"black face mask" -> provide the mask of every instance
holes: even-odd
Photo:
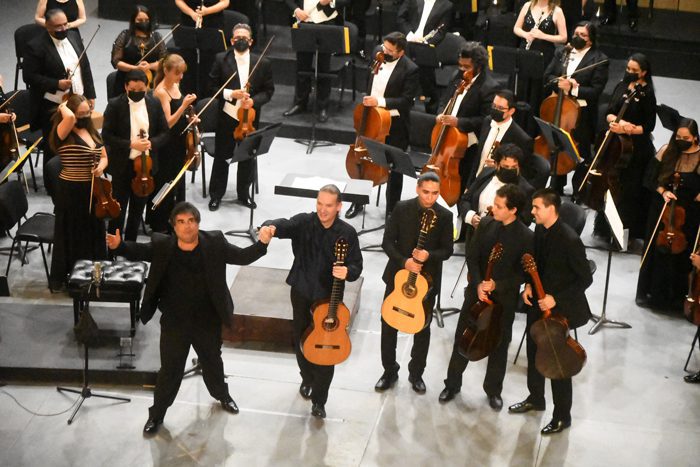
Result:
[[[693,144],[693,143],[694,142],[681,139],[676,139],[675,141],[676,145],[681,152],[683,152],[689,150]]]
[[[519,175],[518,174],[518,169],[512,168],[514,169],[507,169],[499,167],[496,172],[497,178],[503,183],[510,183],[517,184]]]
[[[134,24],[134,28],[139,31],[142,32],[149,32],[150,30],[150,21],[146,21],[144,22],[137,22]]]
[[[91,120],[91,116],[87,116],[85,117],[81,117],[76,119],[75,127],[81,129],[86,129],[88,126]]]
[[[505,112],[502,111],[494,108],[491,108],[489,112],[492,119],[494,121],[498,123],[502,122],[505,118]]]
[[[578,50],[582,50],[586,45],[587,44],[586,40],[581,37],[582,36],[574,35],[571,40],[570,42],[573,47]]]
[[[242,53],[249,49],[249,44],[247,39],[239,39],[235,41],[234,40],[233,46],[235,50],[241,53]]]
[[[134,102],[138,102],[142,100],[145,96],[145,91],[128,91],[127,96]]]
[[[638,80],[639,79],[639,75],[640,74],[636,73],[625,72],[623,79],[623,83],[629,84]]]
[[[388,54],[385,53],[384,56],[384,60],[387,64],[388,63],[394,62],[397,58],[395,56]]]
[[[53,32],[52,36],[58,40],[62,40],[67,38],[67,30],[58,30]]]

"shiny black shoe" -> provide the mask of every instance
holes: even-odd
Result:
[[[236,201],[241,205],[250,209],[255,209],[257,208],[257,204],[252,200],[248,198],[239,199]]]
[[[561,432],[565,429],[571,426],[571,421],[564,421],[552,419],[541,431],[541,435],[549,435]]]
[[[209,201],[208,206],[209,210],[213,212],[214,211],[218,210],[221,203],[221,198],[213,198]]]
[[[632,32],[637,32],[638,30],[638,21],[635,19],[631,19],[629,22],[629,27]]]
[[[525,413],[531,411],[545,411],[545,405],[536,405],[527,400],[520,402],[509,406],[508,411],[511,413]]]
[[[604,26],[608,25],[612,25],[615,24],[616,20],[617,19],[613,16],[606,16],[601,20],[600,24]]]
[[[425,394],[426,390],[426,386],[421,376],[417,377],[409,377],[409,382],[411,382],[412,389],[417,393],[420,394]]]
[[[445,403],[450,401],[454,399],[456,395],[456,394],[460,392],[460,389],[456,389],[456,390],[445,387],[442,391],[439,396],[439,402],[441,403]]]
[[[688,383],[695,384],[700,383],[700,370],[699,372],[689,375],[688,375],[684,377],[684,381]]]
[[[302,382],[299,388],[299,392],[302,397],[307,400],[311,398],[312,389],[311,384],[304,382]]]
[[[345,218],[350,219],[354,218],[355,217],[359,214],[363,212],[364,208],[364,205],[355,203],[352,203],[345,215]]]
[[[318,116],[318,122],[323,123],[327,122],[328,120],[328,113],[326,109],[321,109]]]
[[[389,372],[385,371],[383,375],[380,378],[375,385],[375,391],[379,391],[381,392],[386,390],[390,388],[395,384],[398,379],[398,372]]]
[[[159,426],[161,425],[163,421],[162,419],[157,419],[153,418],[149,418],[144,426],[143,431],[144,435],[150,435],[155,434],[158,430]]]
[[[287,117],[299,114],[305,112],[305,107],[302,105],[298,104],[294,104],[293,106],[283,113],[283,117]]]
[[[495,411],[499,411],[502,409],[503,405],[503,401],[500,395],[493,395],[488,397],[489,406]]]
[[[313,403],[312,405],[311,414],[315,417],[323,419],[326,418],[326,414],[324,405],[319,403]]]
[[[220,401],[222,408],[226,411],[230,413],[235,414],[239,413],[239,409],[235,402],[232,398],[228,398],[230,399]]]

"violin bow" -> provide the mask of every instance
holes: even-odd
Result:
[[[698,228],[694,245],[693,250],[694,253],[697,252],[698,246],[698,244],[700,240],[700,225]]]
[[[665,201],[662,209],[651,236],[649,237],[649,241],[646,248],[643,256],[640,263],[640,270],[643,265],[649,251],[651,245],[654,241],[659,226],[668,205],[670,201]],[[697,245],[697,238],[696,243]],[[700,234],[700,228],[699,231]]]
[[[249,74],[246,85],[242,87],[247,87],[252,77],[256,71],[258,67],[268,50],[271,44],[274,40],[276,36],[274,34],[269,40],[255,65]]]
[[[72,78],[79,67],[82,59],[85,55],[88,49],[91,45],[94,39],[101,27],[101,24],[98,24],[97,28],[88,42],[83,51],[78,58],[77,64],[76,65],[74,69],[68,74],[67,79],[72,79]]]
[[[4,103],[0,104],[0,110],[1,110],[5,107],[17,96],[19,92],[15,92],[13,95],[8,98],[7,97]],[[4,96],[4,93],[3,94]]]
[[[600,61],[582,68],[577,69],[570,74],[566,74],[552,79],[548,84],[552,84],[556,83],[560,79],[567,79],[578,73],[598,66],[607,63],[609,63],[609,59],[605,59]]]
[[[141,61],[144,61],[146,57],[150,55],[156,48],[170,37],[174,32],[174,31],[180,27],[180,23],[178,23],[164,36],[162,37],[160,41],[159,41],[141,57]]]
[[[203,113],[211,104],[211,103],[215,101],[216,97],[220,94],[232,79],[236,76],[238,72],[234,71],[230,77],[224,83],[210,99],[204,107],[199,112],[192,116],[188,125],[184,128],[180,134],[181,135],[185,134],[194,123]]]

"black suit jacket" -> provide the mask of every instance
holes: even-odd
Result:
[[[592,278],[583,243],[574,230],[559,219],[549,230],[540,225],[535,228],[534,251],[534,256],[545,293],[552,295],[558,305],[551,311],[560,313],[568,319],[570,328],[575,328],[583,325],[590,319],[591,314],[585,291],[592,283]],[[531,311],[538,313],[539,309]]]
[[[465,192],[461,197],[458,204],[458,212],[460,217],[463,218],[469,210],[477,211],[481,194],[484,189],[496,174],[496,169],[492,168],[485,168],[477,178],[470,184]],[[527,225],[531,222],[531,197],[535,190],[521,175],[518,181],[518,186],[522,189],[526,196],[526,202],[524,207],[518,214],[519,219]]]
[[[576,74],[572,78],[579,82],[579,89],[577,99],[585,100],[592,111],[593,115],[597,116],[597,106],[599,98],[602,94],[608,80],[608,62]],[[555,52],[554,57],[545,70],[545,94],[550,94],[558,89],[556,83],[549,83],[550,81],[559,77],[566,73],[565,67],[562,64],[564,49],[559,47]],[[581,69],[603,60],[608,59],[606,55],[598,49],[593,47],[588,51],[579,64],[576,69]]]
[[[330,3],[325,6],[318,5],[323,12],[329,17],[334,11],[338,11],[338,15],[332,22],[339,25],[343,25],[343,19],[342,8],[345,6],[350,4],[351,0],[336,0],[334,8]],[[285,3],[292,12],[298,8],[304,9],[304,0],[285,0]]]
[[[55,107],[56,104],[45,100],[43,96],[47,92],[53,93],[59,90],[58,81],[66,78],[66,68],[61,59],[51,36],[45,30],[41,35],[33,39],[27,44],[27,48],[23,63],[23,78],[30,91],[32,102],[32,114],[31,121],[32,129],[39,129],[46,118],[51,117],[43,114],[47,109]],[[89,99],[94,99],[96,96],[90,64],[86,53],[80,61],[81,76],[84,88],[84,96]],[[69,29],[67,37],[79,58],[84,50],[84,46],[78,32]]]
[[[221,231],[199,231],[199,242],[206,271],[201,283],[206,285],[211,300],[222,323],[229,327],[234,308],[232,299],[226,281],[226,264],[248,265],[267,253],[267,245],[260,242],[245,248],[241,248],[229,243],[225,238]],[[165,278],[169,261],[177,246],[177,239],[175,235],[166,235],[155,233],[149,243],[140,243],[125,241],[121,243],[115,253],[134,261],[147,261],[151,264],[140,313],[140,319],[145,324],[152,318],[161,299],[161,283]]]
[[[524,158],[520,165],[524,168],[529,166],[529,161],[533,151],[533,139],[513,120],[507,131],[502,135],[501,144],[512,143],[518,146],[524,152]],[[470,184],[475,178],[478,171],[478,167],[484,145],[490,132],[491,116],[484,118],[478,137],[479,142],[472,166],[472,169],[467,183]]]
[[[485,117],[489,115],[495,93],[502,87],[497,83],[488,70],[484,70],[479,75],[468,90],[461,103],[457,114],[458,122],[458,129],[464,133],[474,132],[478,135]],[[440,108],[444,109],[458,86],[462,82],[462,77],[460,73],[456,73],[450,85],[445,89]]]
[[[412,199],[400,201],[396,204],[385,230],[382,243],[382,247],[389,258],[382,277],[383,281],[387,284],[393,283],[396,272],[404,268],[406,260],[412,256],[412,251],[416,246],[420,231],[421,213],[421,208],[417,197]],[[433,287],[439,287],[442,263],[453,254],[453,233],[452,212],[436,203],[432,206],[437,216],[436,225],[429,231],[423,248],[428,251],[429,255],[428,259],[423,266],[422,272],[431,276],[433,280]]]
[[[437,44],[442,41],[451,22],[452,18],[452,2],[448,0],[436,0],[427,20],[423,31],[424,35],[434,30],[443,23],[445,27],[438,32],[428,43]],[[403,0],[398,9],[397,14],[397,29],[405,35],[412,31],[415,32],[420,23],[424,6],[424,0]]]
[[[123,176],[130,173],[131,166],[129,157],[131,140],[131,128],[129,104],[127,94],[123,94],[117,97],[110,99],[105,111],[102,133],[107,150],[109,162],[108,172],[114,176]],[[146,102],[147,111],[149,119],[149,128],[148,133],[152,146],[151,155],[153,162],[152,173],[158,172],[158,151],[167,141],[169,137],[168,126],[160,102],[148,94],[144,98]]]

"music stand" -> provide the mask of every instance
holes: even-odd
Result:
[[[276,123],[267,127],[255,131],[247,135],[237,146],[230,163],[253,160],[254,169],[257,173],[257,157],[264,154],[268,153],[270,147],[282,124]],[[251,200],[249,225],[247,229],[226,231],[225,235],[229,235],[250,238],[254,244],[257,240],[257,234],[254,225],[254,212],[255,184],[252,182],[250,197]]]
[[[533,99],[532,92],[535,87],[532,82],[540,83],[537,87],[538,96],[542,92],[541,88],[541,82],[543,78],[545,65],[543,54],[537,51],[521,49],[517,49],[517,64],[515,72],[515,82],[514,93],[517,101],[518,99],[518,88],[520,79],[526,79],[529,86],[527,94],[527,101],[532,103]]]
[[[418,66],[434,68],[438,68],[440,65],[437,55],[437,50],[434,45],[414,42],[408,42],[408,47],[407,54]]]
[[[306,154],[310,154],[315,147],[331,146],[335,144],[329,141],[316,141],[316,130],[318,98],[318,78],[332,78],[336,75],[329,73],[318,73],[318,59],[319,53],[338,54],[349,53],[349,30],[343,26],[323,25],[307,23],[301,23],[292,27],[292,47],[295,52],[305,52],[314,54],[313,65],[313,72],[296,72],[300,74],[308,74],[312,76],[312,85],[315,94],[313,103],[311,137],[310,139],[295,139],[296,142],[307,146]]]
[[[663,127],[673,132],[677,130],[682,119],[687,118],[682,116],[681,116],[678,110],[664,104],[659,104],[661,105],[657,105],[656,110],[658,116],[661,122]]]
[[[577,165],[580,161],[580,156],[577,148],[570,134],[564,130],[549,122],[543,120],[535,116],[534,118],[537,124],[550,149],[550,188],[554,189],[558,189],[557,163],[558,157],[560,152],[564,152]]]
[[[606,310],[611,266],[611,262],[613,250],[618,251],[622,251],[626,250],[627,244],[627,231],[625,231],[614,202],[610,190],[606,192],[604,203],[605,203],[604,212],[605,218],[609,225],[612,234],[608,255],[605,285],[602,310],[600,315],[592,314],[592,319],[595,323],[588,332],[589,335],[594,335],[602,326],[609,325],[627,329],[632,327],[628,323],[611,320],[606,317]]]
[[[201,58],[202,52],[218,53],[226,50],[225,37],[221,30],[208,28],[196,28],[188,26],[181,26],[173,31],[173,40],[176,47],[183,50],[194,51],[195,57],[195,91],[197,95],[206,96],[205,89],[201,89],[202,84],[200,79],[201,71]]]

